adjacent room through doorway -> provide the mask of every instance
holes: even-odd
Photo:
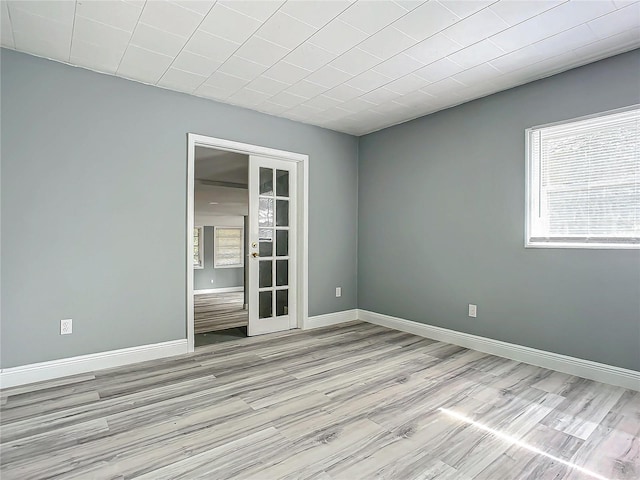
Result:
[[[248,214],[248,155],[197,146],[195,154],[194,177],[194,247],[193,254],[194,316],[195,347],[247,336],[248,314],[248,302],[246,298],[246,233],[245,224]]]

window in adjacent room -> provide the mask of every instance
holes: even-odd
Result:
[[[235,268],[244,266],[243,257],[244,250],[243,239],[243,227],[215,227],[214,246],[214,268]]]
[[[204,248],[204,244],[203,227],[195,227],[193,231],[193,267],[197,269],[201,269],[204,267],[203,262]]]
[[[636,106],[585,118],[527,129],[527,200],[526,247],[602,248],[640,248],[640,106]]]

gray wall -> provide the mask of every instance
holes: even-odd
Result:
[[[527,127],[617,108],[640,102],[640,51],[634,51],[365,136],[360,139],[359,181],[358,308],[640,371],[640,250],[524,249],[525,174],[524,131]],[[467,317],[467,303],[478,304],[478,319]]]
[[[37,58],[2,49],[1,56],[1,214],[2,218],[1,313],[1,366],[8,367],[102,351],[186,338],[186,134],[191,132],[297,152],[310,154],[309,259],[309,304],[310,316],[356,308],[357,188],[357,138],[346,135]],[[59,336],[59,319],[74,318],[74,334]],[[343,297],[335,298],[334,286],[343,286]]]
[[[210,226],[203,227],[204,243],[204,264],[202,269],[194,269],[194,290],[202,290],[215,288],[232,287],[242,287],[244,284],[244,267],[236,268],[214,268],[214,227]]]

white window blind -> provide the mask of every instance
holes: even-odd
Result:
[[[215,227],[214,250],[214,266],[217,268],[230,268],[243,266],[243,254],[244,250],[243,241],[243,228],[239,227]]]
[[[528,245],[578,246],[582,245],[610,247],[619,246],[623,248],[640,246],[640,109],[636,107],[628,110],[551,126],[528,129],[529,151]]]

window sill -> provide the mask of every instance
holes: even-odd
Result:
[[[640,244],[623,244],[601,243],[581,243],[559,242],[525,242],[525,248],[561,249],[595,249],[618,250],[635,250],[640,249]]]

